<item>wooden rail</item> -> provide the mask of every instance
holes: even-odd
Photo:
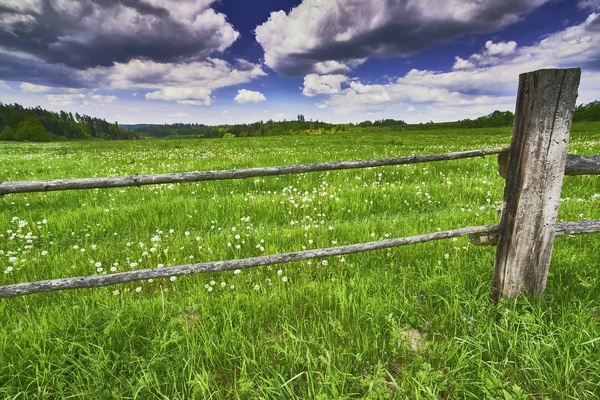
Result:
[[[4,286],[0,287],[0,298],[5,298],[45,292],[97,287],[112,285],[134,281],[203,273],[217,272],[275,264],[286,263],[310,259],[343,255],[361,252],[377,250],[476,234],[496,233],[499,225],[486,225],[431,233],[408,237],[334,247],[241,259],[237,260],[219,261],[184,265],[131,271],[111,274],[77,277],[38,281]],[[580,222],[560,223],[556,224],[557,235],[578,234],[600,232],[600,220],[589,220]]]
[[[563,175],[600,175],[600,156],[576,156],[567,154],[570,126],[581,73],[580,69],[554,69],[536,71],[520,75],[520,80],[511,148],[498,148],[449,153],[367,160],[332,162],[271,167],[107,178],[94,178],[15,182],[0,182],[0,197],[5,194],[80,189],[104,188],[218,180],[409,164],[450,160],[499,154],[500,174],[506,178],[505,192],[500,224],[465,228],[373,242],[234,260],[211,262],[141,270],[110,274],[29,282],[0,287],[0,298],[71,289],[98,287],[139,280],[238,269],[369,251],[469,235],[477,244],[497,244],[492,293],[495,300],[502,298],[512,299],[522,294],[541,295],[545,289],[553,243],[555,236],[600,232],[600,220],[556,223]]]
[[[600,175],[600,155],[581,156],[581,155],[568,154],[567,157],[564,175],[572,176],[587,175]],[[498,154],[499,172],[501,177],[506,178],[508,167],[508,163],[510,152],[503,152]]]
[[[444,161],[492,155],[508,151],[508,147],[437,154],[404,156],[400,157],[366,160],[327,162],[255,168],[178,173],[160,174],[107,178],[84,178],[51,180],[29,181],[0,182],[0,196],[8,194],[34,192],[103,188],[108,188],[162,184],[221,180],[280,175],[349,169],[411,164],[438,161]]]

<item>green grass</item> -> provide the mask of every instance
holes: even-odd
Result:
[[[0,398],[5,399],[254,399],[426,398],[591,399],[600,398],[600,238],[597,234],[557,238],[545,298],[492,304],[490,294],[495,248],[471,246],[466,237],[382,251],[231,272],[146,281],[101,288],[34,295],[0,301]],[[425,164],[179,185],[12,195],[0,201],[0,285],[43,279],[87,275],[178,264],[246,257],[361,242],[497,222],[504,187],[494,157]],[[503,128],[459,131],[357,132],[344,135],[131,142],[5,143],[0,144],[0,181],[123,175],[247,167],[435,153],[509,145],[511,131]],[[559,220],[600,219],[600,178],[565,177]],[[581,154],[600,154],[600,123],[575,124],[569,151]]]

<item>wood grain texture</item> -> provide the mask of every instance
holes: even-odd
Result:
[[[600,175],[600,155],[593,155],[583,156],[571,154],[567,154],[567,160],[564,174],[569,176],[588,175]],[[502,178],[506,178],[508,167],[509,152],[505,152],[498,155],[499,170],[499,174]]]
[[[249,178],[254,177],[282,175],[323,171],[376,167],[452,160],[477,157],[496,154],[507,151],[507,147],[438,154],[405,156],[370,160],[343,161],[268,167],[231,170],[223,170],[147,175],[106,178],[84,178],[51,180],[0,182],[0,195],[20,193],[102,188],[108,188],[162,184]]]
[[[335,256],[402,246],[480,233],[494,232],[498,229],[498,225],[470,227],[401,238],[397,238],[365,243],[272,255],[236,260],[222,261],[149,269],[110,274],[49,280],[10,285],[0,287],[0,298],[19,296],[37,293],[82,288],[98,287],[139,280],[211,272],[232,270],[267,265],[285,263],[316,258]]]
[[[541,295],[545,290],[555,233],[555,225],[560,199],[561,188],[566,164],[569,133],[581,73],[581,69],[549,69],[520,74],[519,85],[504,197],[495,264],[492,295],[496,301],[500,298],[513,299],[522,294]]]
[[[10,285],[0,287],[0,298],[5,298],[39,293],[73,289],[99,287],[139,280],[230,270],[297,261],[322,257],[335,256],[402,246],[462,236],[479,235],[494,235],[498,230],[499,225],[490,225],[464,228],[415,236],[351,245],[266,256],[235,260],[212,262],[141,270],[105,275],[89,276],[49,280]],[[556,224],[556,235],[570,235],[596,233],[600,231],[600,220],[587,220],[576,222],[565,222]]]

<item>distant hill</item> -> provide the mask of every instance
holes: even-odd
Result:
[[[149,127],[161,126],[161,124],[119,124],[120,127],[126,130],[128,129],[133,130]]]

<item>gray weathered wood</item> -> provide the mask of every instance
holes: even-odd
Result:
[[[494,232],[498,229],[498,225],[470,227],[401,238],[397,238],[365,243],[328,248],[317,249],[235,260],[210,262],[140,270],[111,274],[58,279],[17,284],[0,287],[0,298],[4,298],[44,292],[48,292],[72,289],[98,287],[139,280],[212,272],[240,269],[265,265],[278,264],[317,258],[335,256],[402,246],[431,241],[463,236],[476,233]]]
[[[402,246],[468,235],[492,235],[498,231],[498,225],[487,225],[432,233],[404,238],[390,239],[374,242],[274,255],[257,257],[238,260],[221,261],[151,269],[146,269],[113,274],[59,279],[31,282],[0,287],[0,298],[5,298],[47,292],[84,288],[100,287],[133,281],[174,276],[240,269],[265,265],[284,263],[322,257],[335,256]],[[556,223],[556,235],[571,235],[600,232],[600,220],[588,220],[576,222]]]
[[[600,155],[579,156],[581,155],[567,154],[567,160],[564,174],[569,176],[586,175],[600,175]],[[503,152],[498,155],[499,170],[499,174],[502,178],[506,178],[507,170],[508,166],[509,152]]]
[[[560,199],[561,188],[566,164],[569,133],[581,73],[581,69],[549,69],[531,72],[520,75],[510,152],[494,272],[493,296],[496,300],[500,298],[512,299],[523,293],[541,295],[545,289],[555,233],[555,225]]]
[[[301,173],[386,166],[452,160],[498,154],[508,149],[506,148],[494,148],[441,154],[418,155],[379,159],[335,162],[323,162],[319,163],[229,170],[223,170],[132,176],[108,178],[85,178],[52,180],[0,182],[0,195],[19,193],[101,188],[107,188],[161,184],[236,179],[265,176],[283,175]]]
[[[584,234],[595,233],[600,232],[600,220],[581,220],[583,221],[571,222],[560,222],[555,224],[555,236]]]
[[[570,235],[574,235],[600,232],[600,220],[584,220],[576,222],[559,222],[555,224],[555,236]],[[478,233],[468,235],[471,243],[476,246],[496,246],[498,242],[499,236],[497,231],[492,232],[487,232],[482,234]]]

